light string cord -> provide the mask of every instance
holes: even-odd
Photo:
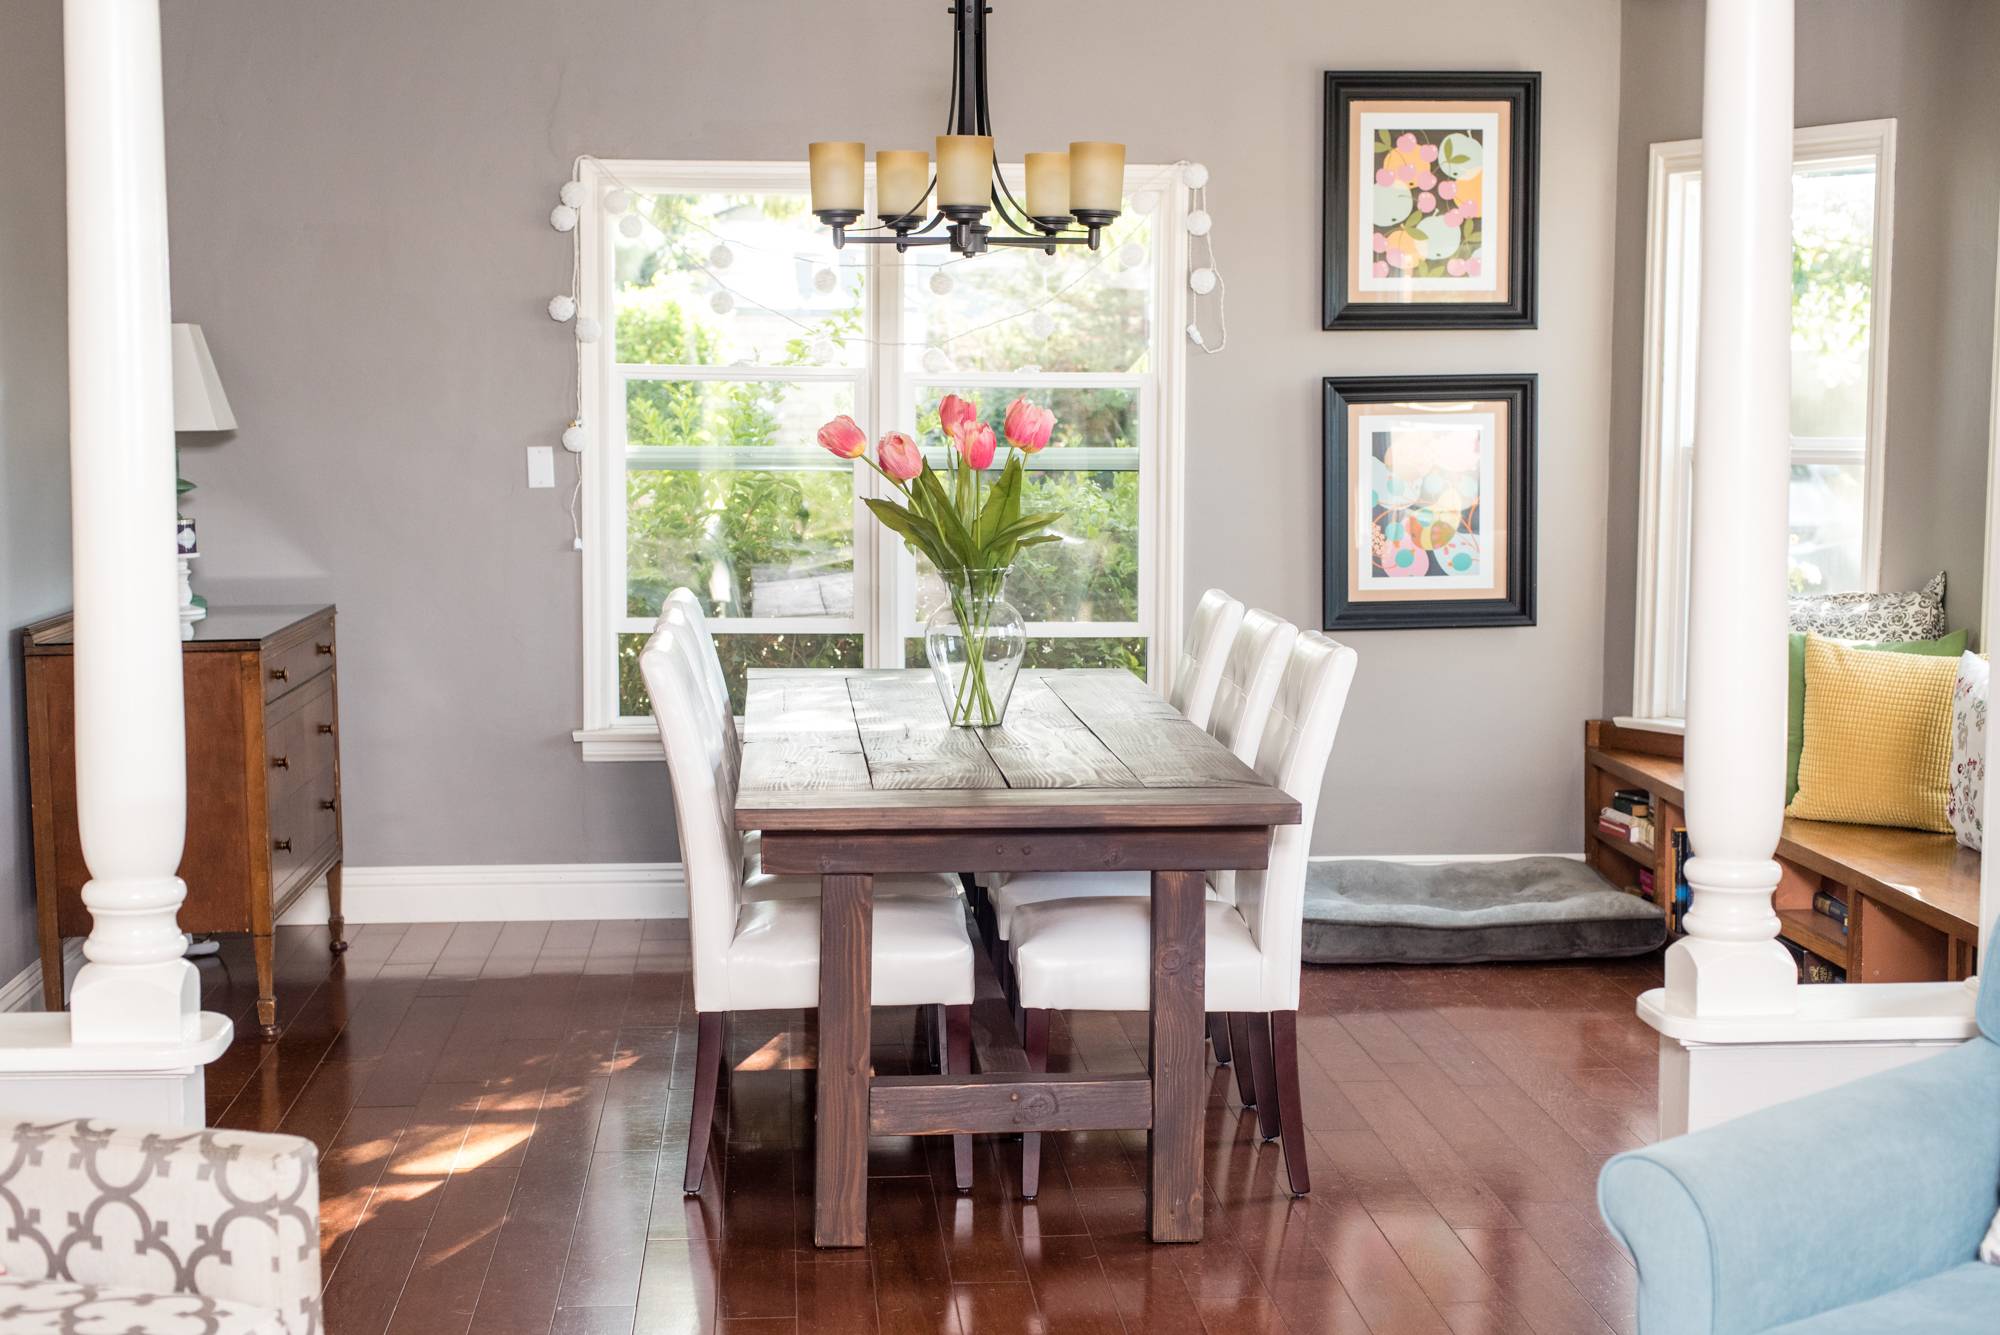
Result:
[[[1191,273],[1203,267],[1215,277],[1214,294],[1218,335],[1213,345],[1199,331],[1198,312],[1202,294],[1192,290],[1190,297],[1190,323],[1188,331],[1191,341],[1205,354],[1213,355],[1222,351],[1227,343],[1226,304],[1226,283],[1216,257],[1212,225],[1209,230],[1193,238],[1189,255]],[[1190,187],[1190,212],[1207,210],[1207,183],[1205,178],[1201,185]],[[1206,264],[1194,266],[1194,248],[1198,245],[1205,251]]]

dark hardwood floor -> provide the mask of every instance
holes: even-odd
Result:
[[[1603,1158],[1655,1135],[1655,1046],[1632,1001],[1661,978],[1659,956],[1620,963],[1307,970],[1299,1029],[1314,1195],[1289,1198],[1278,1145],[1259,1142],[1227,1070],[1214,1073],[1207,1124],[1207,1241],[1158,1247],[1143,1241],[1143,1132],[1045,1136],[1040,1199],[1018,1202],[1018,1144],[980,1138],[973,1194],[955,1193],[948,1140],[876,1140],[871,1161],[869,1247],[825,1254],[811,1247],[809,1036],[799,1012],[740,1016],[731,1027],[731,1096],[703,1195],[681,1195],[694,1042],[684,922],[568,922],[361,927],[336,963],[321,929],[280,928],[277,1043],[247,1037],[255,989],[247,942],[233,941],[203,966],[209,1006],[237,1017],[239,1039],[207,1075],[212,1123],[308,1135],[321,1146],[324,1277],[329,1335],[809,1331],[1342,1332],[1510,1335],[1634,1330],[1635,1272],[1595,1215],[1594,1178]],[[1136,1070],[1145,1045],[1142,1016],[1057,1015],[1052,1068]],[[912,1010],[880,1010],[874,1026],[878,1070],[908,1070],[918,1038]]]

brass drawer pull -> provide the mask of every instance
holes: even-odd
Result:
[[[289,769],[288,756],[281,755],[272,757],[271,764],[274,769]]]
[[[317,729],[319,734],[324,735],[332,735],[334,731],[334,726],[330,723],[320,723]]]
[[[333,799],[321,799],[319,806],[322,811],[332,811],[337,809],[337,801]]]
[[[270,670],[270,676],[273,681],[288,681],[289,677],[288,670],[282,667],[277,667]]]
[[[333,645],[329,642],[318,642],[315,646],[317,655],[322,656],[331,656],[333,653]]]
[[[274,850],[280,852],[290,852],[292,847],[292,842],[289,838],[274,840]]]

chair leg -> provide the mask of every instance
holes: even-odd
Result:
[[[1207,1015],[1207,1032],[1218,1066],[1230,1066],[1232,1061],[1232,1052],[1226,1013],[1212,1012]]]
[[[940,1070],[949,1074],[971,1074],[972,1064],[971,1005],[942,1005],[944,1057]],[[963,1194],[973,1189],[973,1137],[968,1134],[952,1136],[956,1188]]]
[[[698,1013],[693,1107],[689,1129],[683,1193],[691,1195],[699,1193],[703,1180],[723,1064],[723,1014],[719,1012]]]
[[[1271,1012],[1270,1024],[1285,1162],[1292,1192],[1297,1197],[1310,1193],[1310,1175],[1305,1153],[1305,1141],[1299,1078],[1296,1025],[1297,1011],[1286,1010]]]
[[[1250,1033],[1251,1016],[1245,1013],[1228,1013],[1227,1026],[1230,1033],[1232,1049],[1235,1058],[1233,1065],[1241,1105],[1246,1110],[1256,1108],[1258,1100],[1253,1080],[1253,1069]]]
[[[1256,1103],[1261,1137],[1266,1141],[1277,1139],[1281,1131],[1279,1101],[1276,1086],[1270,1026],[1267,1015],[1260,1013],[1244,1014],[1248,1027],[1250,1064],[1257,1097]]]
[[[1022,1011],[1024,1044],[1028,1069],[1034,1073],[1046,1073],[1048,1061],[1050,1011],[1045,1008],[1027,1008]],[[1040,1162],[1040,1132],[1023,1132],[1022,1137],[1022,1198],[1028,1200],[1034,1200],[1038,1194]]]

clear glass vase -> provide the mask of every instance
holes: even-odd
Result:
[[[948,597],[928,618],[925,635],[926,656],[952,726],[989,727],[1001,724],[1026,648],[1025,624],[1020,612],[1004,597],[1008,568],[948,572],[942,575]]]

